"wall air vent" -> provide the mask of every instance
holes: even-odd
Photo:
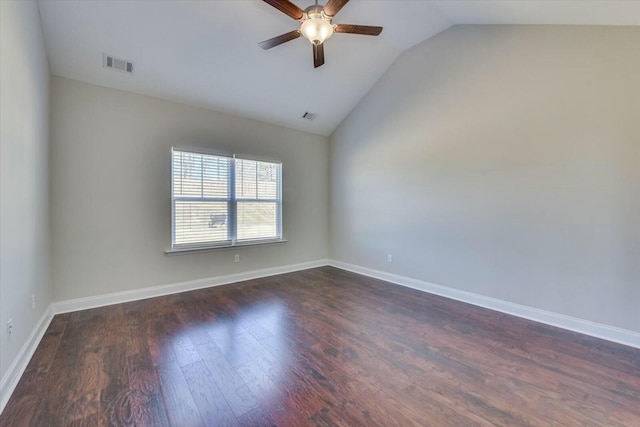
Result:
[[[128,73],[133,73],[134,65],[132,61],[117,58],[111,55],[103,54],[103,66],[104,68],[116,70]]]
[[[316,113],[305,112],[302,116],[303,119],[309,120],[313,120],[319,115]]]

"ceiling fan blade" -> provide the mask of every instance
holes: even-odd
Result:
[[[262,0],[284,13],[292,18],[296,20],[300,20],[303,16],[303,10],[294,4],[287,0]]]
[[[349,0],[329,0],[325,6],[324,5],[324,10],[325,14],[332,17],[336,15]]]
[[[295,30],[275,37],[258,43],[261,48],[265,50],[269,49],[289,41],[299,38],[301,34],[299,30]]]
[[[382,32],[383,27],[375,26],[352,25],[348,24],[338,24],[334,26],[334,31],[338,33],[344,33],[357,34],[364,35],[377,36]]]
[[[314,68],[318,68],[324,64],[324,44],[315,45],[314,43],[313,47],[314,63]]]

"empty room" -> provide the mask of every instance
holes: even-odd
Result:
[[[640,0],[165,0],[0,0],[0,426],[640,426]]]

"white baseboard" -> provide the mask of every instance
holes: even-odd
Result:
[[[227,275],[158,286],[144,288],[89,297],[61,301],[52,303],[54,314],[59,314],[127,302],[188,291],[211,287],[292,272],[328,265],[330,261],[325,259],[315,261],[276,267],[262,269]]]
[[[16,356],[3,377],[0,381],[0,414],[3,411],[20,379],[26,368],[49,325],[53,317],[53,313],[51,304],[45,311],[38,323]]]
[[[523,318],[576,332],[614,342],[637,348],[640,348],[640,332],[623,329],[556,313],[477,294],[431,283],[394,274],[329,259],[329,265],[345,270],[382,280],[421,291],[441,296]]]

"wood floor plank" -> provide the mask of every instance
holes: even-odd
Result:
[[[248,388],[236,370],[229,362],[218,347],[212,341],[199,346],[198,349],[207,368],[211,373],[214,381],[218,387],[224,394],[226,400],[236,417],[243,415],[255,409],[260,406],[258,401]]]
[[[63,425],[88,416],[99,411],[99,385],[101,368],[99,339],[102,331],[103,319],[100,314],[90,314],[78,312],[77,316],[70,315],[55,356],[46,377],[46,381],[38,391],[41,395],[41,404],[34,407],[33,425]]]
[[[182,371],[197,407],[206,426],[207,425],[232,426],[237,423],[236,418],[228,404],[222,392],[218,387],[211,372],[207,368],[205,362],[199,361],[182,367]]]
[[[328,266],[266,278],[55,316],[0,418],[0,427],[81,425],[102,426],[308,426],[530,426],[547,425],[580,426],[640,426],[640,350],[394,285]]]
[[[245,414],[237,419],[237,425],[240,427],[273,427],[277,425],[265,411],[260,408],[258,408],[246,414]]]
[[[87,422],[95,419],[97,425],[97,415],[100,410],[100,396],[103,354],[101,354],[104,348],[98,347],[84,351],[78,361],[76,366],[72,367],[76,372],[70,385],[69,390],[66,391],[65,402],[66,409],[65,418],[65,422],[73,422],[81,420],[87,420],[80,423]]]
[[[102,354],[103,358],[103,373],[101,383],[99,425],[104,426],[132,426],[134,422],[132,415],[132,410],[130,398],[130,389],[128,367],[128,347],[126,342],[118,342],[105,348]]]
[[[160,392],[160,384],[156,369],[153,365],[150,355],[146,352],[133,354],[128,356],[129,386],[130,393],[129,397],[131,408],[131,415],[134,425],[157,426],[170,426]]]
[[[178,363],[170,363],[158,367],[158,371],[163,398],[164,405],[171,425],[178,426],[193,427],[205,425],[183,374]]]
[[[47,330],[42,339],[35,352],[26,369],[26,371],[31,373],[42,372],[48,372],[59,347],[64,330],[64,328],[58,330],[55,326]]]
[[[15,394],[11,397],[6,407],[0,416],[0,426],[27,427],[37,425],[38,415],[38,411],[33,410],[38,407],[40,396],[36,393],[23,392],[17,396]]]
[[[94,427],[98,425],[98,419],[99,417],[97,413],[93,413],[74,420],[64,425],[71,427]]]
[[[265,373],[254,361],[250,361],[237,368],[238,372],[246,383],[248,388],[260,403],[261,407],[277,425],[286,425],[290,420],[303,418],[290,399],[291,392],[281,385],[277,385],[270,376]]]
[[[109,310],[107,310],[105,317],[105,327],[106,331],[103,345],[110,345],[127,341],[129,333],[129,326],[125,319],[125,317],[123,305],[115,305]]]

